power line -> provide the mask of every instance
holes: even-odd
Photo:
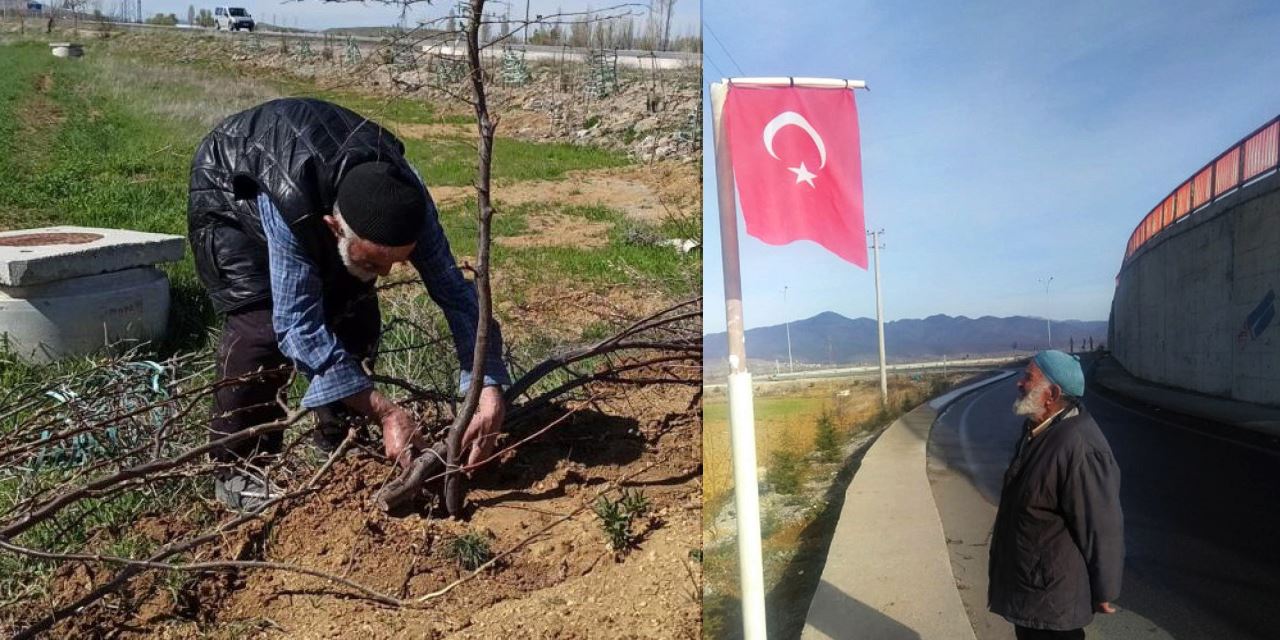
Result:
[[[740,76],[745,76],[746,74],[738,64],[732,55],[715,33],[710,24],[706,21],[704,16],[703,25],[710,34],[717,44],[726,55],[738,71]]]
[[[703,60],[705,63],[709,63],[716,71],[719,77],[727,77],[728,75],[723,72],[714,62],[710,57],[705,54],[704,51]]]

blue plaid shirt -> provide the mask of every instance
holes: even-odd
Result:
[[[356,357],[347,351],[324,321],[321,275],[266,194],[260,194],[257,201],[268,246],[274,327],[280,349],[311,382],[302,400],[302,406],[313,408],[335,402],[371,387],[372,383],[364,373]],[[478,318],[478,300],[473,284],[466,280],[457,266],[437,217],[434,205],[428,200],[427,223],[409,260],[422,279],[431,298],[441,309],[450,328],[461,369],[459,390],[464,394],[469,387]],[[485,385],[510,385],[510,380],[502,359],[502,339],[499,331],[491,331],[485,362]]]

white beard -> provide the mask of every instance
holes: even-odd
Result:
[[[1040,384],[1033,388],[1029,389],[1025,395],[1016,400],[1013,405],[1013,411],[1016,415],[1030,418],[1034,418],[1039,415],[1042,410],[1043,395],[1049,391],[1050,385],[1047,380],[1042,380]]]
[[[338,241],[338,248],[342,262],[347,270],[355,277],[365,282],[374,282],[377,278],[379,274],[368,272],[353,264],[349,254],[350,245],[352,238],[348,228],[348,234],[341,237]]]

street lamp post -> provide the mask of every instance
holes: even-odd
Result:
[[[1049,317],[1048,313],[1046,313],[1046,330],[1048,342],[1047,349],[1052,349],[1051,319]],[[1049,287],[1054,277],[1050,276],[1047,280],[1043,279],[1038,280],[1038,282],[1043,282],[1045,287],[1046,297],[1048,301]]]
[[[784,322],[786,329],[786,333],[789,367],[789,373],[794,373],[794,365],[792,355],[792,349],[789,328],[789,315],[787,312],[786,294],[788,287],[784,285],[784,306],[783,310],[784,314]]]
[[[875,275],[875,285],[878,345],[879,355],[881,398],[883,408],[888,406],[887,373],[884,336],[883,311],[881,295],[880,276],[879,251],[882,247],[881,240],[884,230],[880,229],[876,231],[868,231],[867,235],[871,237],[871,248],[873,252]]]

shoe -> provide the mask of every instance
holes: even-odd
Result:
[[[262,510],[269,501],[284,494],[284,490],[263,477],[260,471],[255,469],[236,468],[226,472],[215,480],[215,497],[232,510],[239,512],[256,512]]]

